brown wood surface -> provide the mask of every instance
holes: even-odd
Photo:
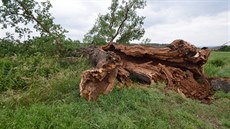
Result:
[[[211,50],[205,49],[199,49],[187,42],[183,40],[175,40],[167,47],[153,47],[142,45],[124,45],[116,43],[109,43],[103,46],[91,48],[88,53],[91,61],[95,64],[96,67],[92,69],[83,72],[81,76],[80,90],[81,96],[86,98],[89,102],[91,99],[96,100],[100,94],[106,94],[112,91],[116,79],[121,83],[129,86],[132,82],[130,76],[134,77],[142,83],[153,84],[157,82],[165,82],[168,86],[165,88],[174,90],[183,94],[188,97],[200,100],[204,102],[210,102],[211,98],[214,92],[212,87],[208,79],[205,75],[203,71],[203,66],[207,61]]]

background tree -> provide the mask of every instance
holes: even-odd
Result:
[[[137,15],[137,9],[143,9],[146,5],[146,1],[144,0],[127,0],[129,1],[121,0],[123,1],[116,0],[112,0],[112,5],[108,8],[110,12],[104,15],[99,15],[93,27],[84,37],[83,42],[88,43],[102,44],[108,42],[113,42],[115,41],[121,43],[129,43],[129,42],[134,40],[138,40],[143,37],[145,31],[142,27],[143,23],[144,25],[143,19],[144,21],[145,17]]]
[[[59,25],[60,24],[55,24],[53,20],[54,20],[54,16],[53,18],[49,11],[52,6],[50,2],[50,1],[43,2],[39,3],[34,0],[2,0],[2,6],[0,6],[0,22],[2,25],[2,29],[13,28],[20,38],[21,38],[25,35],[27,35],[29,39],[31,37],[29,34],[33,32],[29,27],[30,24],[32,24],[34,29],[39,32],[41,36],[48,36],[54,38],[56,41],[62,39],[60,38],[64,38],[64,33],[68,32]],[[13,37],[15,35],[13,35],[8,32],[7,31],[7,36]]]

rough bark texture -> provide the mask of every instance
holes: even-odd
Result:
[[[85,97],[89,102],[92,97],[95,101],[99,95],[103,93],[107,93],[111,91],[114,85],[115,79],[122,83],[129,86],[132,82],[130,78],[130,74],[142,83],[153,84],[158,81],[167,83],[167,88],[174,90],[183,94],[188,97],[200,100],[205,102],[209,102],[213,93],[213,89],[208,79],[204,74],[203,69],[203,65],[207,62],[210,52],[208,49],[198,49],[194,46],[183,40],[174,40],[168,47],[164,47],[160,48],[148,46],[140,45],[125,45],[114,43],[109,43],[103,46],[94,48],[91,49],[91,53],[89,53],[90,58],[96,66],[94,69],[83,72],[81,77],[80,90],[81,96]]]
[[[121,65],[121,60],[119,56],[112,52],[105,52],[102,50],[98,48],[93,48],[94,51],[90,56],[91,61],[96,64],[96,67],[90,70],[88,70],[84,71],[81,75],[80,90],[80,94],[81,96],[86,98],[89,101],[93,99],[95,102],[96,100],[100,94],[106,94],[113,90],[114,83],[116,78],[118,74],[118,69]]]

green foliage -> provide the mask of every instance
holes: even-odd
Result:
[[[21,55],[26,55],[31,56],[37,53],[40,53],[48,55],[53,55],[55,51],[55,47],[52,43],[52,38],[46,37],[36,37],[38,38],[31,39],[23,43],[19,43],[4,39],[0,40],[0,57],[8,56]]]
[[[26,88],[26,84],[24,80],[21,77],[21,73],[17,70],[16,69],[16,63],[12,61],[4,59],[0,59],[0,91],[4,91],[8,89],[22,89]]]
[[[225,45],[221,47],[218,51],[228,51],[229,53],[230,49],[230,46]]]
[[[41,36],[50,36],[61,39],[64,38],[64,33],[68,32],[59,25],[54,23],[54,19],[50,13],[49,11],[52,6],[50,2],[50,1],[43,2],[39,3],[34,0],[2,0],[3,5],[0,6],[0,22],[3,24],[2,29],[13,28],[20,38],[21,38],[27,35],[29,39],[30,37],[30,33],[32,33],[32,30],[27,25],[32,24],[34,29],[39,32]],[[9,38],[14,39],[14,35],[7,32],[8,39]]]
[[[216,60],[212,60],[210,61],[211,65],[215,66],[216,67],[221,67],[225,65],[225,62],[223,60],[219,59],[214,59]]]
[[[0,59],[0,91],[3,91],[13,89],[25,89],[30,88],[31,80],[32,79],[36,78],[36,76],[39,76],[44,78],[48,78],[54,73],[58,71],[58,70],[52,62],[49,62],[52,64],[46,64],[48,63],[43,56],[38,53],[36,53],[38,54],[32,57],[27,57],[27,58],[19,56],[14,56],[8,59],[4,58]]]
[[[36,37],[32,39],[22,42],[24,43],[19,43],[9,40],[4,39],[0,39],[0,57],[11,56],[20,55],[29,56],[33,56],[39,53],[46,56],[55,56],[57,53],[57,48],[53,41],[53,38],[48,36],[44,37]],[[72,56],[76,57],[81,55],[80,50],[80,48],[85,46],[88,44],[82,44],[78,41],[73,41],[69,39],[65,40],[62,40],[62,45],[60,49],[59,53],[61,57]]]
[[[84,70],[90,67],[89,63],[87,63],[86,59],[80,57],[76,57],[74,62],[68,62],[65,57],[59,58],[61,57],[48,57],[38,53],[36,55],[30,56],[24,57],[26,56],[13,56],[6,58],[2,58],[0,61],[0,93],[4,93],[2,95],[8,95],[7,99],[0,95],[0,106],[3,102],[4,104],[13,106],[18,105],[27,105],[32,104],[38,102],[50,102],[64,98],[67,100],[66,98],[70,93],[70,97],[73,97],[72,93],[75,92],[76,84],[80,84],[80,73]],[[16,96],[10,94],[14,94],[22,90],[24,91]],[[63,64],[64,60],[66,62]],[[20,97],[16,99],[15,97]]]
[[[80,49],[89,45],[87,44],[80,43],[80,42],[79,40],[75,40],[67,39],[68,40],[63,40],[62,42],[62,46],[60,55],[58,56],[65,57],[77,57],[81,56],[81,51]]]
[[[123,43],[129,43],[129,42],[134,40],[138,40],[143,37],[145,31],[142,27],[144,18],[146,17],[140,16],[138,16],[136,11],[139,9],[143,9],[146,5],[146,1],[144,0],[129,0],[128,2],[116,0],[112,0],[112,4],[109,8],[109,12],[104,15],[99,15],[97,20],[93,27],[84,37],[83,42],[86,43],[103,44],[107,42],[113,42],[116,38],[116,42]]]
[[[212,51],[208,61],[205,65],[204,68],[206,74],[208,74],[208,76],[213,77],[230,77],[230,53],[228,52],[220,52]]]
[[[48,37],[37,37],[24,42],[25,43],[21,44],[21,49],[18,50],[21,50],[17,53],[23,53],[24,50],[24,54],[33,55],[37,53],[39,53],[47,55],[51,55],[51,56],[55,54],[56,47],[53,43],[53,38],[46,36]]]
[[[165,85],[161,83],[155,85],[147,86],[136,83],[129,87],[125,87],[121,89],[116,88],[109,94],[100,96],[97,102],[88,102],[79,96],[79,90],[80,76],[81,72],[91,67],[87,59],[80,57],[74,57],[74,60],[64,57],[57,57],[39,52],[32,54],[12,54],[6,53],[5,57],[0,57],[0,79],[6,79],[6,81],[0,81],[1,87],[0,98],[0,129],[16,129],[21,128],[26,129],[41,128],[61,128],[65,129],[78,128],[146,128],[200,128],[204,129],[215,128],[229,128],[230,111],[229,113],[230,95],[220,91],[215,94],[213,102],[209,105],[203,104],[198,101],[190,99],[185,99],[177,93],[173,91],[168,91],[164,89]],[[230,64],[229,54],[221,52],[212,52],[208,64],[213,68],[224,68]],[[79,44],[74,41],[67,40],[64,46],[69,49],[73,47],[79,48]],[[223,66],[217,67],[210,62],[217,59],[223,60],[225,62]],[[23,81],[23,83],[14,82],[17,76],[19,81]],[[18,46],[16,44],[15,50]],[[213,74],[217,76],[218,73]]]
[[[9,107],[2,107],[0,111],[1,114],[0,119],[0,128],[4,129],[5,128],[58,128],[99,128],[200,128],[204,129],[215,128],[228,128],[228,124],[229,114],[228,110],[230,102],[228,98],[222,97],[216,100],[210,105],[202,104],[197,101],[182,98],[181,96],[174,92],[168,92],[168,94],[164,94],[156,88],[124,88],[121,90],[115,88],[112,93],[105,96],[101,96],[97,102],[88,102],[80,98],[70,90],[79,90],[77,87],[66,91],[76,95],[68,102],[68,95],[63,98],[59,98],[61,94],[57,94],[56,99],[59,99],[50,104],[38,103],[27,106],[18,106],[13,109]],[[69,83],[73,87],[72,82],[65,81],[67,84],[60,84],[68,88]],[[41,101],[47,101],[46,99]]]
[[[0,39],[0,57],[8,56],[12,55],[11,56],[15,54],[18,50],[16,48],[17,45],[13,41]]]

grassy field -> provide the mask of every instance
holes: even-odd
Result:
[[[214,52],[216,51],[212,52],[207,63],[205,65],[204,69],[206,74],[210,76],[211,77],[230,77],[230,52]]]
[[[216,92],[213,98],[213,103],[209,105],[203,104],[196,100],[185,99],[173,91],[164,92],[164,84],[159,84],[146,87],[141,87],[137,82],[130,87],[120,89],[116,88],[108,95],[100,96],[97,102],[87,102],[83,99],[79,97],[79,91],[80,73],[85,70],[91,67],[89,62],[84,58],[80,57],[76,59],[69,59],[54,57],[48,57],[38,53],[32,56],[5,56],[0,58],[0,121],[0,129],[70,129],[87,128],[110,129],[119,128],[123,129],[134,128],[141,129],[188,128],[195,129],[200,128],[204,129],[215,128],[230,128],[230,95],[221,91]],[[213,76],[230,77],[230,52],[212,52],[211,56],[208,62],[205,66],[205,71],[208,76]]]

